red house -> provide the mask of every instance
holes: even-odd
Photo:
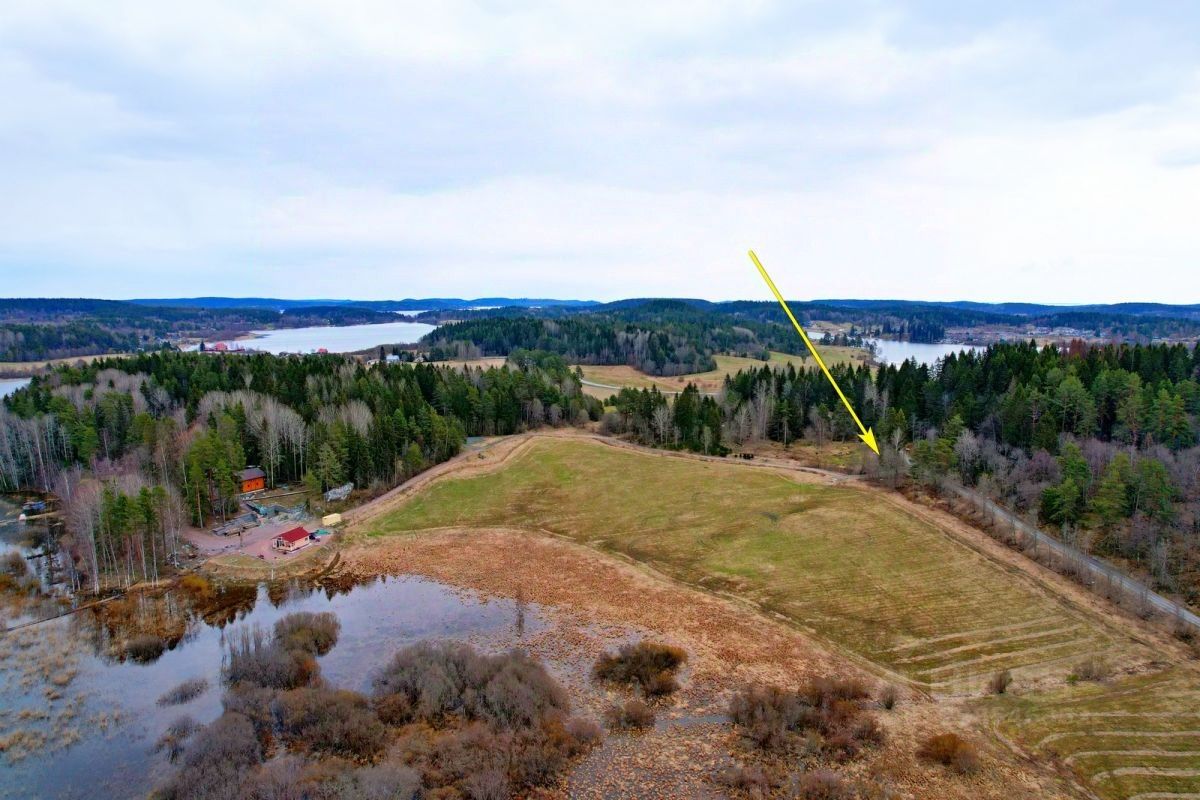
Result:
[[[304,527],[297,527],[281,534],[276,537],[273,543],[273,547],[278,550],[289,553],[300,549],[306,546],[310,543],[309,533]]]
[[[256,467],[243,470],[239,473],[240,491],[244,493],[265,489],[265,474],[263,470]]]

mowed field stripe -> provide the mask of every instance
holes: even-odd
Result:
[[[929,644],[935,644],[961,638],[972,638],[989,635],[996,633],[1025,629],[1041,625],[1053,625],[1062,623],[1062,617],[1043,617],[1020,623],[1003,625],[986,628],[979,628],[901,643],[891,648],[894,653],[910,649],[914,649]]]
[[[973,651],[1025,641],[1033,641],[1038,639],[1072,633],[1083,630],[1078,624],[1064,627],[1047,630],[1041,630],[1002,638],[979,641],[942,650],[914,655],[898,659],[896,663],[906,664],[940,660],[949,656],[958,655]]]

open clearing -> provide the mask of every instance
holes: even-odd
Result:
[[[1013,574],[924,521],[877,500],[860,488],[796,482],[795,476],[716,463],[647,455],[587,441],[539,439],[495,473],[440,481],[392,513],[379,516],[365,529],[371,534],[451,527],[519,528],[545,531],[633,558],[681,581],[740,597],[940,693],[978,690],[995,671],[1009,668],[1022,677],[1067,673],[1077,659],[1098,652],[1120,667],[1144,663],[1150,654],[1127,638],[1109,632],[1086,613]]]
[[[765,362],[759,359],[725,355],[715,355],[716,369],[706,372],[670,377],[651,376],[629,366],[582,366],[584,380],[603,386],[584,386],[589,393],[606,398],[615,392],[604,387],[657,388],[661,391],[675,392],[680,391],[689,383],[695,383],[702,392],[714,392],[720,389],[726,376],[734,374],[741,370],[756,369],[768,365],[773,368],[791,365],[798,369],[805,367],[816,367],[815,360],[801,356],[772,351],[770,362]],[[851,363],[864,363],[869,356],[864,350],[848,347],[818,346],[822,357],[828,365]]]
[[[955,706],[976,708],[996,721],[996,730],[1029,751],[1055,758],[1103,798],[1200,797],[1200,683],[1195,665],[1181,662],[1178,650],[1137,626],[1099,614],[1071,593],[957,538],[923,515],[853,482],[834,484],[802,473],[645,453],[578,437],[535,437],[511,448],[489,468],[464,462],[465,474],[450,470],[365,520],[357,529],[371,537],[436,530],[483,537],[489,529],[546,533],[644,564],[668,577],[720,595],[753,602],[760,610],[833,644],[873,671],[905,678]],[[1093,655],[1104,661],[1116,676],[1108,682],[1069,685],[1066,679],[1080,661]],[[1001,669],[1013,670],[1016,696],[981,699],[986,680]]]

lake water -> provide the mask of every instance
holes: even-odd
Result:
[[[352,352],[387,344],[414,343],[426,334],[434,330],[436,326],[422,323],[410,322],[389,323],[342,326],[322,326],[262,331],[255,331],[255,338],[225,342],[231,349],[239,347],[274,353],[311,353],[323,348],[332,353]],[[206,346],[210,348],[217,342],[207,342]]]
[[[0,752],[0,798],[140,798],[173,771],[165,754],[154,752],[156,741],[172,721],[185,713],[202,724],[212,722],[221,712],[221,664],[230,630],[241,625],[259,625],[268,630],[281,616],[294,611],[333,611],[343,626],[336,646],[319,660],[322,676],[334,686],[369,692],[372,676],[401,647],[423,639],[471,640],[485,650],[506,649],[548,629],[539,607],[480,596],[422,578],[410,576],[375,580],[349,587],[286,585],[265,586],[229,585],[201,607],[180,589],[131,599],[120,613],[108,608],[87,609],[0,637],[0,738],[22,729],[35,738],[31,754],[18,760]],[[120,643],[145,630],[155,630],[170,643],[161,657],[146,665],[122,659]],[[188,678],[207,678],[209,689],[191,702],[161,708],[156,701],[165,692]]]
[[[931,344],[880,339],[869,339],[876,347],[877,359],[884,363],[898,365],[909,359],[914,359],[920,364],[931,366],[937,361],[954,352],[982,350],[986,348],[964,344],[942,343]]]
[[[26,386],[30,383],[31,378],[0,378],[0,399],[5,397]]]

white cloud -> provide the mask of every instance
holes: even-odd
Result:
[[[117,296],[217,293],[346,296],[552,294],[604,298],[643,295],[762,297],[744,250],[756,246],[790,295],[1091,301],[1134,299],[1200,300],[1200,239],[1192,219],[1200,201],[1200,78],[1194,46],[1165,26],[1155,52],[1119,52],[1102,63],[1057,20],[1029,14],[946,27],[896,6],[855,19],[824,3],[556,4],[526,9],[463,2],[403,5],[382,2],[155,5],[128,0],[102,5],[51,1],[13,4],[0,21],[0,90],[11,100],[0,114],[0,169],[7,177],[0,203],[0,271],[23,274],[12,292]],[[1088,80],[1117,66],[1147,78],[1109,97]],[[1093,111],[1070,111],[1082,93]]]

